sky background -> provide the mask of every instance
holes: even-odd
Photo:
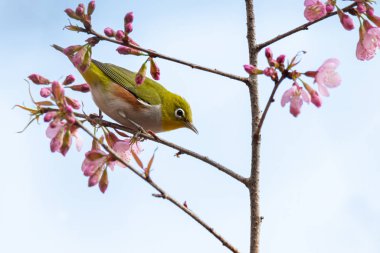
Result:
[[[32,73],[39,73],[54,81],[73,73],[79,82],[83,81],[67,58],[49,47],[54,43],[64,46],[84,43],[85,35],[62,30],[69,21],[63,10],[68,7],[75,8],[80,1],[8,1],[0,2],[0,27],[3,32],[0,54],[3,63],[0,72],[2,87],[0,106],[2,142],[0,153],[2,159],[0,187],[0,252],[14,253],[25,252],[93,252],[184,252],[229,252],[204,229],[168,202],[151,196],[154,190],[126,169],[117,169],[109,175],[110,185],[105,195],[96,188],[89,188],[80,168],[85,152],[91,147],[88,137],[81,153],[72,148],[64,159],[60,154],[51,154],[45,132],[46,124],[32,124],[24,134],[17,134],[29,120],[27,112],[11,108],[16,104],[31,105],[25,78]],[[331,96],[323,101],[323,108],[305,105],[297,119],[278,103],[281,94],[292,85],[288,81],[280,88],[263,128],[262,136],[261,193],[261,213],[264,217],[261,236],[261,253],[283,252],[302,253],[357,252],[380,253],[380,169],[379,143],[380,113],[379,56],[369,62],[358,62],[354,54],[358,36],[357,30],[348,33],[341,26],[336,16],[271,46],[275,55],[284,54],[290,57],[302,50],[308,51],[299,65],[299,71],[316,70],[327,58],[335,57],[341,60],[339,71],[343,79],[342,85],[331,92]],[[98,1],[93,18],[93,27],[100,32],[107,26],[120,30],[125,13],[133,11],[135,15],[133,38],[143,47],[198,64],[245,76],[242,66],[248,62],[244,1],[186,1],[152,0],[130,1]],[[192,106],[194,122],[201,134],[197,135],[185,129],[159,134],[164,138],[209,156],[245,176],[249,175],[250,156],[250,112],[247,88],[241,83],[162,60],[157,60],[161,70],[161,81],[168,89],[185,97]],[[178,160],[173,149],[144,141],[142,159],[146,162],[158,146],[152,174],[154,180],[181,202],[186,200],[189,207],[244,253],[249,246],[249,202],[247,189],[216,169],[184,155]],[[274,1],[256,1],[257,41],[262,42],[305,22],[302,0]],[[102,42],[93,49],[93,58],[137,70],[144,58],[119,56],[115,51],[116,46]],[[261,106],[265,104],[273,83],[260,77]],[[89,94],[71,94],[84,102],[86,113],[97,112]],[[265,66],[265,59],[260,55],[260,66]],[[33,87],[36,98],[39,89]]]

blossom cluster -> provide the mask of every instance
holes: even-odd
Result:
[[[359,40],[356,49],[356,58],[363,61],[372,59],[376,54],[377,49],[380,48],[380,17],[375,15],[373,6],[374,0],[354,0],[356,6],[348,10],[346,15],[337,5],[336,0],[329,0],[325,3],[319,0],[305,0],[304,3],[305,7],[304,14],[305,18],[309,21],[315,21],[325,16],[333,11],[337,7],[337,13],[343,28],[349,31],[355,28],[354,22],[350,15],[358,18],[360,24],[359,29]]]
[[[95,140],[93,140],[92,147],[90,151],[86,152],[84,160],[82,164],[82,171],[85,176],[89,177],[88,182],[89,188],[98,184],[100,190],[104,193],[108,186],[108,177],[107,168],[114,170],[115,165],[124,168],[126,167],[124,163],[116,160],[114,156],[103,151],[100,147],[99,143]],[[127,138],[123,140],[119,139],[115,134],[111,132],[107,132],[105,135],[105,139],[108,144],[114,151],[125,163],[129,163],[133,152],[137,154],[141,152],[141,148],[139,142],[134,142],[131,138]],[[101,143],[104,139],[103,135],[100,139]]]
[[[332,58],[325,61],[317,70],[309,71],[302,73],[293,69],[299,63],[297,56],[292,58],[286,66],[285,63],[286,55],[280,55],[276,58],[273,57],[273,53],[270,48],[265,48],[265,54],[269,66],[264,69],[260,69],[255,66],[247,64],[243,66],[246,72],[251,75],[265,75],[275,82],[275,87],[281,84],[284,79],[288,79],[292,80],[292,87],[284,92],[281,100],[281,104],[283,107],[288,103],[290,103],[290,113],[296,118],[300,113],[303,102],[310,103],[310,102],[319,108],[323,104],[320,95],[329,96],[328,88],[334,88],[340,85],[341,81],[340,75],[336,71],[336,69],[339,65],[339,60]],[[303,76],[313,78],[314,83],[317,84],[318,92],[314,89],[301,78]]]
[[[39,92],[41,97],[49,99],[45,101],[36,102],[32,99],[38,109],[33,109],[22,106],[19,107],[29,111],[37,120],[42,114],[44,122],[49,123],[46,131],[46,135],[50,140],[50,147],[51,151],[60,153],[65,157],[71,146],[73,137],[75,139],[77,151],[81,151],[82,141],[78,133],[79,127],[75,115],[75,111],[81,108],[79,101],[66,95],[65,89],[69,89],[79,92],[86,92],[90,91],[90,87],[87,83],[81,84],[72,84],[76,81],[73,75],[68,75],[62,83],[56,81],[52,81],[38,74],[31,74],[28,78],[35,84],[42,87]],[[134,139],[119,131],[116,132],[125,139],[120,139],[106,128],[102,127],[104,134],[99,139],[101,144],[105,140],[109,146],[124,163],[120,162],[111,154],[104,152],[96,139],[93,140],[92,146],[91,150],[85,153],[85,158],[82,164],[82,171],[88,178],[88,187],[99,185],[100,190],[104,193],[108,186],[108,179],[107,168],[114,170],[116,165],[123,168],[125,167],[125,163],[129,163],[133,153],[135,160],[139,158],[137,156],[141,151],[140,144]],[[69,49],[62,50],[67,53]]]
[[[150,74],[154,80],[160,80],[160,70],[155,61],[153,53],[147,54],[137,48],[141,47],[130,36],[133,30],[133,26],[134,16],[133,12],[128,12],[124,18],[124,29],[120,30],[116,30],[110,27],[106,27],[103,31],[106,37],[102,38],[114,38],[116,43],[121,44],[116,50],[119,54],[126,55],[145,56],[149,56],[144,62],[135,76],[135,82],[137,86],[143,84],[146,78],[147,66],[147,62],[150,61]],[[73,63],[82,73],[85,72],[90,64],[91,58],[91,48],[97,44],[101,38],[92,30],[91,21],[91,16],[95,9],[95,1],[91,1],[88,5],[86,15],[84,4],[79,4],[75,10],[69,8],[65,10],[66,14],[71,18],[78,20],[84,25],[84,29],[73,25],[66,26],[66,29],[79,32],[86,32],[97,36],[88,39],[86,45],[77,45],[66,48],[64,53],[69,56]]]

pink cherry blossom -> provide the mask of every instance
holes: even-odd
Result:
[[[370,26],[372,27],[366,28],[361,28],[362,33],[361,34],[356,50],[356,55],[358,59],[363,61],[372,59],[376,54],[377,47],[378,48],[380,48],[380,28]]]
[[[281,106],[283,107],[288,103],[290,102],[290,113],[295,117],[297,117],[300,113],[301,108],[304,100],[307,103],[311,102],[310,101],[310,95],[301,87],[296,83],[294,83],[292,87],[284,92],[284,93],[281,100]]]
[[[340,63],[338,59],[333,58],[329,58],[331,59],[326,60],[319,68],[316,73],[314,83],[315,81],[318,85],[318,89],[320,94],[324,96],[329,96],[329,92],[328,92],[327,88],[334,88],[340,85],[341,83],[341,79],[340,75],[336,72],[336,68],[338,67]]]
[[[304,4],[305,8],[304,13],[305,18],[309,21],[314,21],[323,17],[327,14],[326,7],[324,3],[319,0],[305,0]]]
[[[65,156],[71,145],[72,141],[72,137],[74,137],[76,141],[76,147],[79,152],[82,146],[82,140],[78,134],[77,127],[61,120],[60,118],[56,117],[53,122],[50,123],[46,131],[46,136],[51,140],[50,147],[52,152],[58,152]],[[52,117],[57,115],[51,114],[51,118]],[[48,120],[50,119],[45,119]]]
[[[82,164],[82,172],[83,172],[85,176],[87,176],[91,177],[97,170],[106,165],[108,156],[105,152],[99,149],[91,150],[85,153],[85,159]]]

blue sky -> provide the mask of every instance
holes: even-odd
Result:
[[[23,103],[30,105],[27,83],[23,80],[31,73],[37,72],[51,79],[59,79],[72,72],[80,82],[79,75],[68,60],[49,46],[54,43],[64,46],[82,43],[87,36],[61,30],[69,22],[63,11],[67,7],[75,8],[79,1],[0,1],[0,27],[5,34],[0,52],[3,63],[0,72],[3,82],[0,104],[2,119],[1,129],[3,144],[0,148],[2,160],[0,191],[0,252],[7,252],[130,252],[229,252],[200,226],[167,202],[151,197],[152,189],[127,170],[119,169],[110,174],[110,186],[105,196],[95,188],[89,189],[80,169],[84,153],[90,145],[88,140],[81,154],[71,149],[66,158],[50,153],[44,124],[33,124],[24,134],[16,134],[28,122],[28,115],[20,110],[11,110],[13,105]],[[299,71],[314,70],[327,58],[336,57],[342,62],[339,70],[343,79],[342,85],[331,92],[330,98],[324,99],[322,109],[304,105],[301,115],[295,119],[277,102],[273,104],[263,128],[261,179],[261,210],[264,217],[261,242],[263,253],[281,252],[363,252],[376,253],[380,251],[380,205],[378,200],[380,173],[379,147],[380,109],[378,72],[380,56],[369,62],[357,62],[354,54],[358,36],[357,31],[345,32],[335,17],[271,46],[275,54],[293,55],[302,50],[307,51],[299,67]],[[135,13],[133,38],[144,47],[175,57],[244,76],[242,65],[248,62],[246,39],[244,1],[111,1],[97,1],[97,8],[93,16],[94,27],[100,31],[107,27],[121,28],[124,14],[130,11]],[[184,96],[192,106],[195,124],[201,133],[197,136],[185,129],[161,134],[162,137],[211,157],[241,174],[248,175],[250,162],[250,114],[247,90],[241,83],[158,59],[162,74],[161,81],[168,89]],[[243,252],[248,250],[249,226],[248,193],[244,187],[212,168],[186,156],[174,158],[175,151],[159,145],[154,165],[153,178],[165,189],[197,213]],[[303,15],[303,1],[276,1],[276,9],[271,1],[256,1],[258,41],[261,42],[305,22]],[[101,43],[94,48],[93,57],[104,62],[111,62],[136,71],[144,59],[118,55],[113,44]],[[272,82],[260,77],[260,92],[263,106],[271,90]],[[89,95],[74,94],[83,102],[87,113],[97,111]],[[144,142],[142,159],[147,160],[159,144]],[[277,101],[284,90],[290,87],[289,82],[278,90]],[[261,56],[260,64],[266,63]]]

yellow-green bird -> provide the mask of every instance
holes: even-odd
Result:
[[[158,133],[159,132],[168,131],[180,128],[188,128],[197,133],[199,133],[192,122],[192,112],[190,106],[184,98],[165,89],[162,85],[151,79],[147,78],[140,86],[136,86],[135,81],[136,73],[115,65],[107,63],[102,63],[92,59],[88,68],[83,72],[79,71],[89,85],[93,99],[100,110],[113,119],[123,125],[130,128],[137,129],[135,123],[148,130]],[[53,48],[63,52],[63,48],[53,44]]]

